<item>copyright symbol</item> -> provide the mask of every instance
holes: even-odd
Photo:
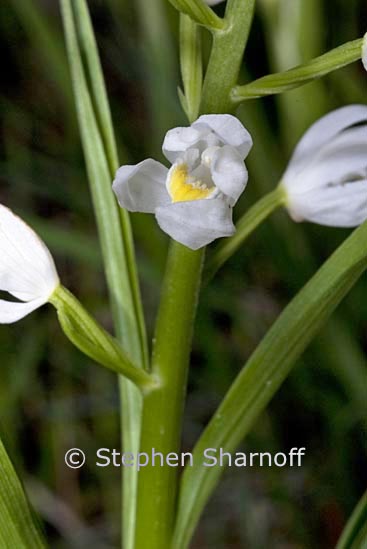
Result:
[[[76,469],[81,468],[84,464],[86,459],[85,455],[83,451],[77,448],[72,448],[66,452],[64,459],[66,464],[69,468]]]

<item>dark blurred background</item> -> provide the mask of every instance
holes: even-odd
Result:
[[[307,447],[302,467],[229,469],[202,518],[192,548],[309,549],[333,548],[346,520],[366,486],[367,374],[367,277],[362,278],[313,343],[256,424],[241,449],[245,451],[287,451],[294,446]],[[65,468],[64,451],[76,445],[92,456],[99,447],[119,448],[118,399],[115,377],[93,364],[70,345],[60,330],[52,307],[45,307],[15,325],[1,327],[0,432],[36,510],[42,518],[52,548],[113,548],[119,546],[119,469],[96,467],[91,461],[80,472]],[[0,42],[3,68],[0,89],[1,139],[0,200],[28,220],[44,239],[54,255],[62,280],[109,330],[112,326],[94,219],[79,137],[63,40],[59,9],[57,0],[3,0],[0,10]],[[348,231],[293,223],[283,211],[272,216],[217,275],[213,282],[203,291],[197,319],[183,441],[183,448],[188,452],[240,368],[285,305],[346,236]],[[186,122],[177,99],[178,74],[177,14],[165,0],[90,0],[90,7],[102,59],[122,163],[136,163],[149,155],[162,160],[160,148],[166,129]],[[255,145],[247,161],[251,181],[235,212],[238,217],[257,199],[277,184],[293,147],[306,128],[321,115],[344,104],[367,101],[366,74],[359,62],[317,82],[278,97],[248,102],[237,113],[253,135]],[[362,36],[366,30],[367,8],[364,0],[259,0],[241,77],[242,83],[271,72],[287,69],[342,43]],[[159,230],[152,215],[132,215],[149,335],[153,329],[168,240]],[[204,32],[205,55],[210,49],[210,37]]]

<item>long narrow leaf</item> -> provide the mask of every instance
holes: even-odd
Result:
[[[100,130],[100,136],[104,145],[104,150],[109,170],[109,185],[108,192],[112,195],[111,182],[119,165],[117,150],[111,116],[104,80],[96,42],[86,0],[76,0],[75,5],[77,29],[79,30],[81,50],[87,62],[88,78],[91,87],[88,91],[94,110],[95,120]],[[125,257],[126,273],[121,273],[121,277],[128,277],[133,302],[134,314],[140,341],[136,349],[132,346],[131,351],[134,355],[134,359],[146,365],[148,358],[146,334],[137,275],[132,234],[128,212],[118,208],[122,229],[121,235]],[[130,346],[131,336],[126,340],[126,345]]]
[[[85,0],[76,0],[75,4],[76,20],[76,25],[80,33],[80,49],[86,60],[91,88],[90,92],[94,99],[97,118],[99,122],[101,133],[105,142],[105,147],[111,171],[115,172],[118,167],[118,157],[111,117],[99,55],[88,8],[86,4]]]
[[[111,171],[93,107],[93,102],[90,95],[78,45],[78,39],[70,0],[61,0],[62,11],[68,52],[81,135],[94,206],[96,214],[107,280],[111,296],[113,315],[118,336],[132,357],[140,364],[144,364],[146,353],[139,314],[137,310],[137,282],[131,278],[134,261],[132,255],[131,234],[126,214],[123,218],[125,225],[120,224],[120,215],[111,188]],[[128,381],[121,378],[120,383],[123,406],[122,422],[124,447],[135,454],[138,450],[140,435],[141,396],[135,386]],[[129,468],[125,470],[124,495],[125,547],[132,547],[133,538],[136,496],[137,472],[134,468]],[[129,242],[129,246],[124,246],[121,225],[125,230],[125,241]]]
[[[41,549],[47,547],[33,516],[23,489],[3,444],[0,439],[0,545],[2,549]]]
[[[203,508],[219,480],[224,468],[218,465],[209,468],[202,465],[204,449],[209,448],[221,448],[229,453],[234,450],[249,431],[258,415],[265,407],[289,373],[298,358],[342,299],[367,267],[367,222],[350,236],[325,263],[285,309],[258,347],[232,385],[220,406],[194,448],[193,467],[187,468],[183,476],[177,523],[174,541],[174,547],[186,547],[199,518]]]
[[[98,49],[86,0],[76,0],[75,7],[77,27],[80,33],[80,42],[81,50],[86,59],[89,81],[91,85],[90,93],[93,105],[95,109],[96,120],[99,125],[110,172],[110,179],[112,180],[119,165],[118,155],[112,120]],[[131,350],[135,359],[147,366],[148,358],[147,340],[137,272],[131,227],[128,212],[119,208],[119,212],[121,225],[127,272],[131,289],[135,316],[140,342],[139,347]],[[128,346],[132,338],[129,338]]]

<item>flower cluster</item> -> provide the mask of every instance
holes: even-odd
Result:
[[[244,161],[252,146],[252,138],[239,120],[230,115],[203,115],[189,127],[178,127],[167,132],[163,145],[164,156],[173,164],[170,169],[152,159],[145,160],[134,166],[123,166],[117,172],[113,187],[121,205],[131,211],[154,213],[161,228],[174,239],[193,249],[197,249],[220,237],[233,235],[235,229],[232,222],[232,209],[246,186],[248,177]],[[286,206],[294,221],[305,220],[329,226],[351,227],[359,225],[367,219],[367,105],[351,105],[333,111],[316,122],[303,136],[296,148],[280,183],[286,197]],[[0,299],[0,323],[14,323],[50,300],[60,283],[53,259],[46,246],[28,225],[4,206],[0,204],[0,290],[11,294],[17,301]]]
[[[219,237],[231,236],[235,230],[232,220],[232,209],[247,185],[248,175],[244,161],[252,146],[252,140],[250,135],[237,118],[230,115],[203,115],[189,127],[178,127],[167,132],[163,145],[163,154],[173,164],[170,169],[152,159],[147,159],[134,166],[123,166],[117,171],[113,186],[114,191],[121,206],[132,212],[154,213],[161,228],[175,240],[194,250],[203,247]]]
[[[283,176],[281,184],[287,194],[287,208],[292,218],[296,221],[305,220],[328,226],[349,227],[357,226],[367,219],[367,105],[351,105],[336,110],[323,117],[310,127],[298,144]]]

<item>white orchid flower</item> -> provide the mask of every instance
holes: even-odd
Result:
[[[203,247],[218,238],[232,235],[235,230],[232,220],[232,208],[245,188],[249,176],[243,162],[252,147],[252,140],[250,135],[237,118],[230,115],[203,115],[189,127],[178,127],[167,132],[163,145],[163,153],[172,164],[170,169],[152,159],[145,160],[134,166],[123,166],[117,171],[113,186],[120,205],[130,211],[139,212],[154,213],[160,227],[175,240],[194,250]]]
[[[292,218],[296,221],[305,220],[323,225],[341,227],[355,227],[367,219],[367,105],[351,105],[336,110],[323,117],[310,127],[298,144],[281,181],[281,185],[286,192],[286,206]]]
[[[0,290],[10,294],[20,301],[15,302],[0,299],[0,323],[12,323],[20,319],[47,302],[60,283],[52,257],[46,246],[31,228],[10,210],[4,206],[0,204]]]
[[[367,32],[364,36],[362,46],[362,62],[367,72]]]

